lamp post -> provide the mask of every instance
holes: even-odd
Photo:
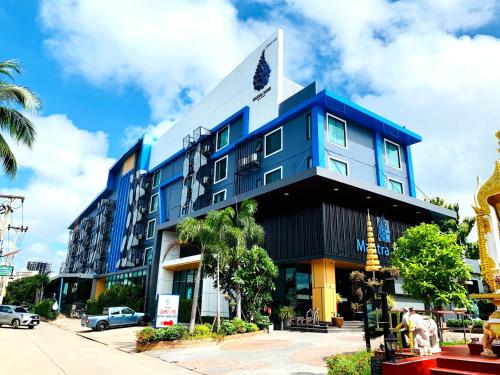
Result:
[[[393,335],[391,331],[384,339],[384,343],[386,360],[392,362],[396,362],[397,339],[394,335]]]

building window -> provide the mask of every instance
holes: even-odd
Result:
[[[275,154],[281,151],[282,149],[283,144],[282,133],[282,127],[279,128],[265,135],[264,146],[265,148],[264,153],[265,157],[267,157]]]
[[[312,120],[311,115],[309,112],[306,116],[306,140],[310,140],[312,137]]]
[[[145,265],[150,265],[152,263],[153,249],[152,247],[149,247],[145,249]]]
[[[226,198],[226,189],[223,190],[218,192],[213,195],[213,203],[215,204],[224,201]]]
[[[264,174],[264,184],[266,185],[271,183],[282,179],[282,167],[278,167]]]
[[[214,183],[217,183],[227,178],[228,157],[227,154],[226,156],[220,159],[215,162],[215,170]]]
[[[227,126],[217,132],[216,139],[216,151],[217,151],[225,147],[229,144],[229,125],[227,125]]]
[[[348,176],[348,163],[337,159],[331,158],[330,157],[330,162],[329,164],[330,170],[336,173],[340,174],[344,176]]]
[[[177,271],[174,272],[174,277],[172,290],[172,294],[180,296],[179,299],[192,299],[193,295],[195,282],[197,272],[196,268],[191,270]]]
[[[159,170],[155,172],[153,176],[153,186],[151,187],[155,188],[160,184],[161,174],[161,170]]]
[[[150,213],[154,212],[158,210],[159,198],[159,194],[157,193],[151,196],[150,205]]]
[[[347,137],[346,122],[341,119],[328,114],[327,116],[328,128],[328,140],[329,142],[345,148],[347,148]]]
[[[312,157],[308,157],[307,160],[307,167],[308,169],[313,168],[313,159]]]
[[[399,181],[391,179],[388,179],[388,184],[389,190],[402,194],[403,194],[403,183]]]
[[[147,227],[147,234],[146,239],[150,239],[154,237],[155,232],[155,228],[156,220],[154,219],[150,221],[149,220]]]
[[[401,158],[400,149],[399,145],[390,141],[386,139],[385,140],[385,147],[386,163],[391,166],[398,169],[401,169]]]

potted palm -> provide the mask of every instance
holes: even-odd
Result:
[[[292,306],[282,306],[279,310],[279,316],[281,323],[281,331],[285,328],[289,328],[291,324],[291,320],[295,318],[295,314],[294,307]]]
[[[341,302],[342,296],[339,294],[341,293],[336,293],[335,296],[336,310],[337,312],[333,318],[332,316],[332,324],[340,328],[342,327],[344,322],[344,318],[339,315],[338,312],[338,307],[340,300]]]

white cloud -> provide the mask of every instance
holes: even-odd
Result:
[[[469,2],[464,0],[454,1],[404,1],[392,2],[384,0],[352,2],[348,1],[310,1],[298,0],[289,2],[295,12],[307,18],[305,24],[314,23],[327,30],[330,48],[320,47],[321,53],[334,62],[328,63],[321,80],[335,89],[342,87],[359,103],[423,135],[423,142],[415,146],[413,152],[417,185],[428,195],[440,195],[451,201],[459,202],[464,212],[471,215],[476,174],[486,178],[492,173],[493,161],[497,158],[494,133],[498,126],[497,108],[500,101],[500,70],[500,40],[490,36],[478,35],[457,35],[486,25],[494,19],[498,11],[497,3],[492,0]]]
[[[256,27],[256,22],[242,22],[238,20],[236,10],[230,1],[218,0],[188,2],[183,0],[169,1],[97,0],[73,1],[43,0],[41,8],[41,20],[48,36],[45,44],[67,73],[81,75],[94,84],[125,89],[136,84],[147,94],[155,119],[172,121],[184,108],[184,100],[196,100],[233,69],[263,38],[267,32]]]
[[[22,187],[1,186],[1,191],[25,196],[24,213],[24,225],[30,227],[21,246],[22,251],[16,258],[16,264],[20,267],[25,267],[25,260],[31,258],[52,260],[56,269],[64,259],[62,255],[66,248],[68,235],[66,229],[72,221],[92,200],[105,185],[109,168],[114,160],[107,157],[108,143],[106,134],[102,132],[91,132],[78,128],[64,115],[56,114],[45,117],[34,117],[33,121],[37,130],[37,139],[32,150],[14,147],[21,173],[29,173],[28,182]],[[21,211],[17,209],[13,217],[15,225],[21,225]]]

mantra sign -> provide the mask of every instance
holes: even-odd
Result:
[[[381,217],[377,217],[377,225],[378,241],[384,243],[382,245],[378,243],[375,244],[378,255],[389,256],[390,252],[391,243],[391,234],[390,230],[389,221],[385,219],[383,215]],[[356,239],[356,252],[367,252],[368,243],[363,239]]]

